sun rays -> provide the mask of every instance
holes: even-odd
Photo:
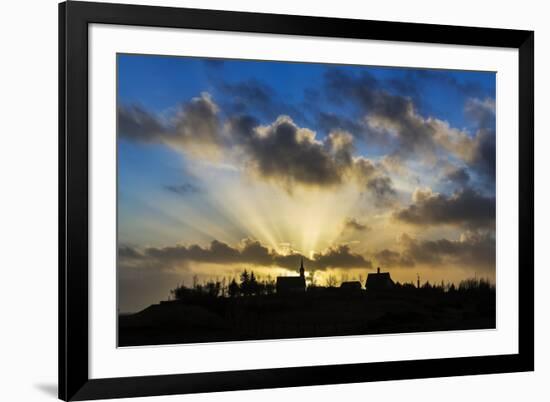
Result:
[[[297,273],[300,256],[304,256],[308,278],[321,284],[333,276],[359,279],[380,265],[400,281],[413,281],[418,271],[425,279],[456,281],[473,271],[495,278],[494,240],[495,200],[494,165],[495,138],[495,73],[441,71],[430,75],[411,69],[387,69],[383,67],[272,63],[250,64],[246,61],[226,60],[213,73],[203,59],[121,55],[118,115],[118,247],[128,247],[142,258],[118,262],[128,278],[146,271],[190,281],[195,274],[204,279],[235,276],[245,268],[265,277]],[[168,95],[162,102],[153,102],[152,88],[145,84],[153,76],[164,77],[155,89]],[[482,93],[467,93],[453,86],[457,82],[472,82]],[[308,78],[288,85],[289,73]],[[167,63],[178,67],[166,70]]]
[[[241,177],[233,172],[210,165],[201,166],[191,170],[197,179],[208,184],[208,189],[195,197],[178,197],[175,209],[182,211],[179,219],[183,219],[188,225],[206,234],[213,239],[219,239],[235,243],[242,239],[228,236],[228,232],[243,235],[248,238],[257,240],[282,254],[290,250],[309,256],[333,246],[341,234],[344,223],[348,219],[361,195],[353,185],[345,186],[333,190],[311,187],[297,188],[291,193],[269,183],[264,183]],[[227,226],[233,226],[232,230],[227,231]],[[224,233],[219,233],[222,226]],[[214,221],[213,216],[220,218]]]

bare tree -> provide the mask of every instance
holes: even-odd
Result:
[[[311,274],[310,281],[310,286],[315,287],[317,286],[317,280],[316,273],[314,270]]]
[[[337,283],[337,279],[335,275],[333,274],[331,274],[327,276],[326,281],[326,286],[329,287],[336,287]]]

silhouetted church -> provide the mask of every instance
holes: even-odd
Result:
[[[390,290],[394,288],[394,283],[390,276],[389,272],[380,272],[379,266],[376,273],[369,273],[367,277],[366,286],[366,291],[379,291]]]
[[[302,293],[306,291],[305,271],[302,257],[299,271],[301,275],[292,277],[277,277],[276,288],[277,294],[287,294]]]

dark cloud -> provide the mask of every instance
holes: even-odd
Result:
[[[325,74],[325,88],[326,94],[335,104],[344,104],[350,100],[357,100],[361,102],[363,106],[370,106],[374,91],[378,90],[379,84],[377,79],[369,73],[363,72],[357,75],[350,74],[338,69],[330,69]]]
[[[121,106],[118,110],[119,134],[124,138],[136,141],[165,143],[192,155],[212,159],[231,154],[237,149],[241,150],[246,169],[257,177],[278,183],[290,192],[294,185],[333,187],[353,178],[381,205],[396,195],[391,178],[382,169],[366,159],[355,156],[354,138],[360,137],[392,149],[383,161],[389,158],[403,162],[409,158],[432,164],[443,157],[442,153],[449,152],[465,164],[467,168],[446,179],[464,187],[469,181],[469,171],[474,173],[478,184],[494,188],[496,149],[495,133],[491,126],[494,121],[494,100],[470,98],[465,106],[465,113],[481,127],[474,136],[451,127],[445,122],[432,118],[425,118],[419,115],[411,98],[386,91],[378,80],[366,73],[353,75],[333,68],[326,73],[323,95],[338,104],[353,104],[360,110],[361,118],[354,119],[329,112],[319,112],[318,126],[329,134],[322,140],[317,139],[313,131],[295,124],[293,118],[277,115],[286,108],[273,100],[280,98],[270,87],[257,80],[230,83],[221,81],[215,85],[232,99],[233,106],[242,103],[243,107],[237,108],[244,113],[230,115],[222,126],[218,107],[207,92],[182,104],[167,119],[138,106]],[[259,120],[248,112],[249,105],[269,116],[279,116],[269,125],[261,126]],[[320,96],[318,91],[311,90],[311,96]]]
[[[182,183],[184,184],[174,185],[165,185],[163,188],[168,191],[183,196],[200,192],[200,188],[195,185],[191,183]]]
[[[479,174],[485,179],[487,184],[494,186],[494,182],[496,167],[496,137],[495,133],[496,121],[496,107],[494,99],[490,98],[481,99],[477,98],[469,98],[466,103],[464,109],[466,116],[472,120],[478,129],[477,133],[473,139],[473,145],[467,161],[472,167]]]
[[[347,74],[339,70],[329,70],[325,76],[325,85],[331,99],[337,103],[350,102],[358,106],[360,113],[366,116],[369,123],[371,133],[377,134],[369,136],[371,140],[391,137],[393,132],[398,142],[396,152],[400,154],[419,154],[434,153],[437,145],[434,138],[436,129],[431,120],[425,120],[415,112],[414,104],[410,98],[404,96],[391,94],[380,88],[380,84],[375,78],[368,74],[356,75]]]
[[[274,260],[278,254],[274,251],[270,251],[266,246],[262,245],[259,241],[248,239],[244,241],[244,246],[240,252],[241,258],[249,263],[253,263],[259,265],[267,266],[272,265]],[[294,267],[298,266],[295,263]]]
[[[414,194],[413,199],[414,203],[394,213],[394,218],[406,223],[417,225],[434,225],[441,224],[460,225],[473,228],[482,227],[494,227],[496,207],[494,197],[485,196],[472,189],[468,188],[457,192],[450,196],[443,194],[435,194],[430,191],[418,190]]]
[[[487,90],[477,83],[476,82],[464,80],[460,81],[454,76],[449,74],[447,70],[423,69],[408,70],[408,77],[403,78],[410,82],[415,82],[423,81],[428,84],[434,84],[443,85],[455,90],[460,94],[466,97],[479,97],[486,96]]]
[[[405,247],[403,254],[412,260],[418,263],[432,265],[443,265],[451,263],[457,265],[461,265],[465,268],[477,268],[494,269],[496,257],[496,244],[494,235],[487,233],[467,232],[458,240],[438,239],[440,240],[419,240],[412,238],[408,235],[404,235],[401,240]]]
[[[140,106],[136,105],[132,105],[130,106],[119,106],[117,111],[118,113],[118,132],[120,136],[129,140],[148,143],[151,142],[159,142],[166,133],[166,128],[157,117]]]
[[[398,78],[394,77],[388,80],[384,80],[387,86],[400,95],[414,99],[415,103],[418,103],[421,99],[421,89],[419,85],[418,79],[416,79],[415,74],[411,71],[407,71],[407,72],[404,78]]]
[[[391,136],[388,136],[387,133],[382,130],[373,129],[366,122],[359,118],[356,119],[347,117],[346,116],[330,112],[321,111],[316,114],[316,124],[322,132],[328,133],[332,131],[346,131],[353,135],[354,138],[368,143],[387,148],[391,146]]]
[[[257,126],[257,120],[249,116],[241,116],[230,120],[228,126],[232,136],[242,149],[247,169],[258,177],[278,183],[290,192],[295,185],[323,187],[333,187],[341,184],[350,179],[355,180],[360,187],[374,196],[376,200],[385,200],[396,195],[391,179],[385,175],[383,170],[368,159],[354,156],[355,149],[352,135],[345,131],[333,131],[322,141],[317,140],[314,132],[308,129],[298,127],[289,116],[281,116],[269,126]]]
[[[314,254],[314,260],[312,261],[313,268],[317,269],[336,268],[371,268],[372,264],[371,261],[367,260],[361,255],[353,253],[347,245],[341,245],[337,247],[329,249],[323,253]]]
[[[257,119],[250,115],[233,116],[227,119],[224,130],[218,116],[218,107],[206,92],[179,107],[165,124],[159,118],[143,109],[133,106],[119,108],[119,127],[121,136],[135,141],[163,143],[194,156],[204,158],[213,158],[222,154],[231,155],[237,150],[241,151],[237,160],[257,177],[279,183],[290,193],[295,185],[323,187],[332,187],[341,184],[349,179],[355,179],[362,188],[371,193],[378,201],[394,195],[391,179],[385,175],[383,171],[366,158],[354,157],[355,149],[352,136],[347,131],[335,130],[329,133],[324,140],[317,140],[315,132],[306,128],[298,127],[289,116],[280,116],[270,125],[262,126]],[[165,186],[167,190],[181,194],[190,192],[194,189],[188,187]],[[248,95],[260,98],[268,97],[268,93],[257,88],[248,90]]]
[[[276,95],[273,89],[267,85],[255,79],[251,79],[249,80],[232,83],[224,81],[218,81],[217,86],[220,91],[230,99],[231,104],[233,111],[242,112],[248,111],[251,106],[260,110],[265,113],[271,115],[274,107],[274,99]]]
[[[403,255],[399,252],[388,249],[384,249],[374,254],[374,256],[380,266],[389,268],[394,267],[411,267],[415,265],[415,263],[411,256],[407,254]]]
[[[466,102],[464,109],[465,115],[472,120],[476,124],[479,129],[495,128],[495,102],[492,98],[487,98],[483,100],[476,98],[469,98]]]
[[[431,117],[425,118],[418,113],[413,98],[386,91],[381,83],[368,74],[354,75],[337,70],[329,70],[325,77],[325,87],[330,99],[337,104],[348,103],[355,105],[367,123],[367,129],[362,131],[365,139],[381,146],[387,146],[393,142],[393,148],[389,154],[403,158],[412,158],[431,163],[443,154],[451,154],[463,161],[480,175],[494,180],[496,155],[495,144],[495,103],[490,97],[483,100],[476,98],[469,98],[465,106],[465,112],[475,123],[478,130],[474,136],[450,126],[447,122]],[[447,84],[471,95],[478,92],[471,88],[465,87],[447,74],[434,73],[422,70],[416,73],[425,79],[436,80],[448,80]],[[324,116],[325,124],[346,126],[353,130],[360,129],[345,120],[340,121],[336,116]]]
[[[378,170],[377,166],[370,160],[362,157],[354,158],[353,170],[354,168],[354,174],[356,178],[361,182],[359,183],[366,185],[369,179],[377,175]]]
[[[337,167],[341,169],[347,169],[355,163],[353,156],[355,152],[355,148],[352,135],[345,131],[331,131],[325,139],[323,144],[326,151],[334,161]]]
[[[174,130],[173,137],[167,140],[185,148],[197,144],[201,147],[219,147],[223,145],[222,138],[220,134],[220,122],[218,116],[218,107],[213,101],[208,93],[204,93],[199,97],[193,98],[191,101],[184,104],[174,118]],[[195,150],[200,152],[200,148]]]
[[[289,115],[294,119],[307,120],[302,108],[281,100],[284,99],[277,91],[265,83],[256,79],[232,82],[223,80],[218,75],[212,78],[215,88],[224,95],[223,109],[230,115],[242,115],[247,114],[261,117],[268,120],[274,120],[280,115]]]
[[[131,260],[140,259],[143,255],[135,249],[129,246],[125,245],[121,245],[118,249],[118,257],[124,260]]]
[[[372,268],[372,262],[366,259],[361,255],[352,252],[347,244],[330,248],[321,253],[315,253],[312,260],[298,254],[282,255],[275,254],[273,260],[273,265],[289,269],[297,269],[301,258],[303,258],[305,267],[308,271],[324,270],[330,268],[350,269],[357,268]]]
[[[254,136],[256,136],[256,128],[260,126],[260,121],[253,116],[245,114],[241,115],[237,115],[230,117],[227,121],[227,125],[230,135],[234,140],[237,144],[247,143],[254,140]]]
[[[478,131],[475,141],[475,145],[472,151],[471,157],[469,161],[472,167],[480,174],[489,179],[488,183],[494,186],[494,180],[496,172],[496,139],[495,132],[489,129],[483,129]]]
[[[250,134],[242,136],[247,139],[242,144],[249,159],[249,166],[258,176],[280,182],[289,189],[296,183],[305,185],[326,186],[332,186],[341,182],[340,169],[335,160],[324,148],[322,144],[314,139],[314,133],[309,130],[299,128],[289,117],[280,117],[271,125],[263,128],[261,134]]]
[[[495,131],[492,129],[479,129],[473,136],[466,132],[456,130],[449,127],[447,123],[437,121],[432,124],[439,126],[437,140],[440,146],[452,155],[462,161],[470,171],[477,174],[480,178],[484,179],[484,185],[494,187],[494,181],[496,164],[496,142]]]
[[[341,183],[342,177],[342,169],[346,166],[340,166],[337,158],[344,163],[348,163],[352,155],[346,154],[349,150],[343,147],[336,149],[337,157],[333,157],[330,152],[336,140],[327,145],[329,149],[320,142],[315,139],[315,134],[307,129],[300,128],[288,117],[282,116],[269,126],[261,127],[261,132],[257,132],[256,121],[249,117],[243,117],[231,120],[231,129],[235,138],[239,139],[248,159],[248,168],[261,177],[277,181],[289,188],[295,183],[307,185],[324,186],[330,186]]]
[[[367,187],[379,202],[391,199],[397,195],[396,191],[393,186],[391,178],[387,176],[380,176],[370,179],[367,183]]]
[[[204,156],[223,146],[223,140],[220,130],[220,122],[218,116],[218,107],[213,101],[208,93],[204,93],[177,107],[171,118],[163,121],[157,116],[137,106],[122,106],[118,108],[119,133],[124,138],[135,141],[149,143],[164,143],[179,149]]]
[[[366,127],[363,123],[357,120],[352,119],[339,114],[328,112],[322,111],[317,114],[317,123],[322,130],[328,133],[334,130],[340,130],[347,131],[351,133],[355,136],[361,137],[363,132],[365,131]]]
[[[323,252],[315,254],[313,260],[294,253],[287,255],[280,254],[257,241],[246,239],[241,247],[237,248],[216,240],[212,241],[209,247],[202,247],[198,245],[185,246],[181,245],[162,247],[150,247],[142,250],[122,245],[119,249],[119,260],[125,267],[136,266],[154,267],[161,270],[184,266],[189,262],[220,264],[248,264],[267,267],[276,266],[289,269],[297,269],[301,258],[304,258],[304,263],[309,270],[322,270],[328,268],[371,268],[371,262],[360,255],[353,253],[347,245],[330,248]]]
[[[388,79],[384,79],[380,85],[401,96],[407,97],[412,99],[417,107],[422,109],[431,108],[424,100],[425,89],[431,87],[436,86],[445,88],[453,92],[457,96],[469,98],[472,97],[482,97],[490,95],[488,89],[484,88],[476,82],[458,79],[444,70],[426,69],[403,69],[398,76],[393,76]]]
[[[406,112],[409,106],[409,101],[406,97],[391,95],[379,87],[379,82],[372,75],[365,73],[358,75],[348,74],[336,69],[331,69],[325,75],[325,84],[327,92],[333,102],[338,103],[356,102],[362,111],[366,111],[387,116],[396,116],[401,115]]]
[[[232,248],[225,243],[215,240],[210,243],[210,248],[203,248],[198,245],[192,245],[188,247],[179,245],[160,248],[153,247],[147,248],[143,251],[143,256],[155,259],[160,262],[172,263],[176,263],[188,261],[193,261],[207,263],[232,263],[240,261],[240,254],[239,250]]]
[[[370,230],[371,228],[367,225],[360,222],[354,218],[349,218],[345,221],[344,225],[346,229],[348,229],[360,232],[365,232]]]
[[[466,186],[470,179],[470,175],[466,168],[454,168],[445,174],[443,180],[450,183],[455,185],[461,188]]]

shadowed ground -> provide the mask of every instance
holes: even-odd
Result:
[[[310,291],[300,294],[282,296],[277,294],[234,298],[199,296],[152,305],[139,313],[119,316],[119,346],[129,346],[268,339],[418,332],[495,328],[495,289],[445,292],[434,289],[401,289],[388,292],[345,291],[337,288],[326,288],[319,292]]]

